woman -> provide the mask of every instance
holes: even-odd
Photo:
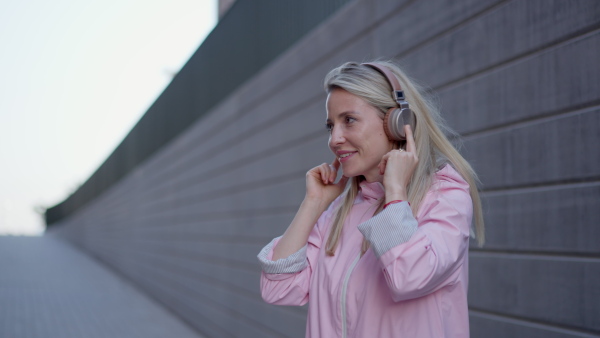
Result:
[[[469,237],[473,215],[479,245],[483,244],[483,221],[475,174],[470,166],[451,144],[441,130],[446,130],[432,104],[424,99],[418,87],[393,63],[377,62],[365,64],[346,63],[330,72],[325,79],[327,98],[327,128],[330,132],[329,147],[336,156],[331,164],[323,164],[312,169],[306,174],[306,195],[295,217],[283,236],[275,239],[262,250],[258,256],[262,265],[261,290],[263,298],[268,303],[283,305],[302,305],[309,302],[306,336],[314,337],[469,337],[467,299]],[[393,130],[390,114],[399,113],[401,108],[404,115],[413,112],[416,119],[414,134],[411,127],[402,123]],[[339,167],[343,176],[335,183]]]

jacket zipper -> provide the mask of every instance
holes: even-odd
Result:
[[[347,288],[350,276],[361,256],[360,252],[351,265],[344,279],[343,285],[342,287],[341,304],[342,326],[342,337],[345,338],[347,337],[347,325],[346,318],[347,320],[346,298]]]

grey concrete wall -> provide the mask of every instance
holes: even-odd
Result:
[[[431,86],[438,94],[446,120],[463,136],[465,153],[482,178],[487,227],[487,243],[482,249],[472,245],[470,256],[470,308],[472,337],[587,337],[600,335],[600,153],[600,52],[600,2],[589,0],[462,0],[376,1],[358,0],[343,8],[287,51],[163,149],[90,204],[52,229],[105,261],[209,337],[303,336],[306,308],[280,307],[264,304],[258,292],[259,270],[255,257],[261,247],[285,230],[304,194],[304,174],[310,167],[331,159],[326,143],[323,79],[328,70],[347,60],[361,61],[374,57],[399,58],[411,76]]]

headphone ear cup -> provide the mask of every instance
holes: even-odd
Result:
[[[384,120],[384,129],[390,140],[395,141],[402,141],[406,139],[406,136],[404,130],[404,122],[402,118],[403,113],[408,109],[392,108],[388,110],[388,111]]]
[[[404,125],[410,125],[414,133],[416,123],[416,119],[414,114],[410,108],[390,108],[384,118],[384,130],[389,139],[393,141],[402,141],[406,140],[406,136],[404,128]]]
[[[402,137],[398,133],[397,128],[394,127],[395,121],[397,120],[397,116],[399,116],[400,110],[399,108],[390,108],[386,113],[383,120],[383,127],[386,134],[391,141],[400,141],[399,137]]]

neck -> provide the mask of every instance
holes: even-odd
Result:
[[[378,182],[383,184],[383,180],[384,176],[380,174],[379,173],[378,169],[377,168],[377,173],[374,173],[370,175],[364,175],[365,180],[369,183]]]

